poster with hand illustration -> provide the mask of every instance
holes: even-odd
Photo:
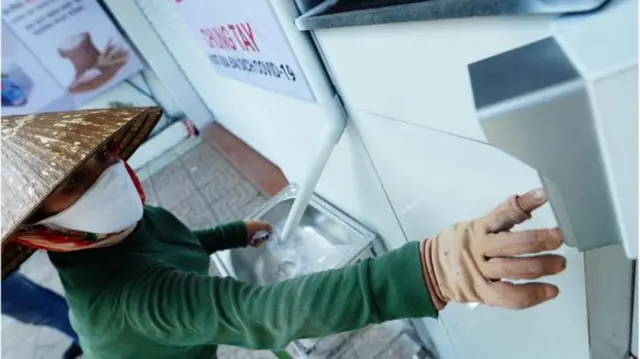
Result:
[[[96,0],[6,0],[2,2],[3,21],[38,59],[73,98],[78,106],[101,92],[142,70],[142,65],[118,30],[105,13]]]
[[[75,106],[73,99],[57,82],[42,64],[35,57],[14,35],[3,23],[1,35],[2,57],[2,115],[16,115],[44,111],[66,110]]]

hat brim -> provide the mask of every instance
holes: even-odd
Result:
[[[132,111],[139,111],[128,122],[108,135],[104,136],[104,140],[94,147],[89,155],[83,161],[79,161],[73,170],[68,175],[58,182],[51,192],[72,174],[75,170],[81,166],[99,149],[106,143],[111,142],[119,144],[122,151],[120,157],[126,161],[147,138],[162,116],[163,110],[157,106],[152,108],[138,109],[129,109]],[[2,277],[3,279],[18,269],[22,263],[26,261],[36,250],[14,242],[3,243],[2,258]],[[19,223],[10,229],[9,235],[3,237],[9,238],[12,233],[18,228]],[[39,207],[39,204],[29,211],[30,215]],[[30,216],[24,216],[24,221]],[[57,115],[53,113],[48,116],[54,116]],[[107,116],[104,120],[108,121]]]

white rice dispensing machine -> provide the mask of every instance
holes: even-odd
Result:
[[[585,253],[587,291],[592,358],[610,357],[605,339],[615,336],[610,331],[626,331],[630,351],[637,353],[637,341],[631,341],[631,318],[637,315],[633,310],[633,273],[638,251],[638,6],[636,0],[612,0],[596,11],[583,14],[562,16],[551,22],[551,37],[469,64],[468,68],[478,119],[489,142],[497,148],[515,157],[537,170],[549,197],[551,206],[568,245]],[[604,316],[597,311],[613,313],[622,321],[618,329],[600,329],[592,317]],[[629,308],[611,308],[597,291],[607,290],[609,298],[616,295],[628,297]],[[617,245],[619,256],[602,257],[603,248]],[[604,282],[617,283],[607,289]]]

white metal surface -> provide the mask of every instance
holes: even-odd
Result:
[[[481,141],[487,141],[476,119],[466,65],[472,62],[549,36],[548,24],[551,17],[544,16],[504,17],[478,18],[339,28],[313,32],[347,110],[365,111],[395,120],[414,124],[446,133]]]
[[[416,240],[461,219],[462,214],[482,202],[495,180],[503,188],[527,190],[513,175],[513,169],[503,164],[493,168],[497,173],[504,172],[505,178],[490,178],[488,168],[477,168],[493,161],[479,150],[471,150],[472,145],[453,137],[465,137],[472,140],[486,141],[476,121],[467,76],[464,69],[468,63],[550,36],[549,17],[467,19],[321,30],[314,32],[348,112],[355,120],[404,230],[409,240]],[[532,315],[536,317],[519,323],[508,320],[510,313],[496,312],[483,323],[476,321],[481,314],[459,312],[459,317],[450,323],[451,315],[444,313],[442,320],[459,358],[521,358],[524,352],[537,357],[589,358],[585,280],[597,282],[598,278],[585,279],[583,256],[569,249],[571,273],[562,278],[561,297],[568,300],[521,313],[523,318]],[[628,138],[637,135],[637,105],[627,100],[637,98],[636,69],[628,69],[601,81],[594,81],[594,111],[608,122],[601,131],[608,144],[608,165],[617,168],[611,179],[613,189],[627,196],[619,200],[619,218],[630,233],[637,233],[632,226],[637,219],[637,156],[637,143]],[[598,67],[601,62],[617,63],[619,69],[624,69],[625,54],[637,54],[637,45],[629,43],[637,34],[636,10],[626,9],[626,21],[613,28],[588,29],[598,23],[611,24],[617,20],[601,20],[597,11],[589,14],[593,19],[571,33],[577,43],[587,46],[601,39],[610,43],[605,49],[618,51],[616,55],[607,52],[578,55],[585,60],[581,63],[574,61],[581,70]],[[521,328],[531,329],[538,318],[549,318],[554,324],[546,330],[540,321],[539,331],[547,330],[562,339],[554,346],[535,341],[546,336],[527,336],[535,345],[528,350],[517,344]],[[617,349],[622,342],[619,338],[624,320],[614,325],[605,324],[602,337]],[[485,346],[483,333],[498,333],[505,328],[510,328],[495,346]],[[409,140],[414,132],[431,129],[444,135],[442,141],[431,135]],[[621,264],[616,288],[627,290],[625,264]],[[613,319],[624,315],[619,302],[615,310],[610,306],[601,314]],[[610,266],[611,256],[602,254],[590,262],[600,264],[600,268]],[[580,309],[574,317],[564,316],[567,310],[576,310],[575,303],[579,303]],[[466,351],[470,348],[486,348],[485,356]],[[403,131],[391,129],[411,124],[417,127]],[[534,170],[528,169],[530,173],[525,182],[537,179]],[[446,176],[442,171],[445,162],[452,166]],[[603,335],[606,330],[617,333],[615,339]],[[437,347],[452,347],[443,338]],[[448,134],[452,145],[442,146]],[[548,211],[549,225],[553,225],[553,215]],[[461,148],[468,148],[468,154],[458,154]],[[591,313],[600,310],[594,303]],[[597,78],[601,74],[588,70]],[[592,46],[591,52],[602,51]],[[573,21],[583,21],[577,15]],[[436,327],[433,333],[442,331]]]
[[[600,11],[584,15],[561,18],[552,22],[553,35],[586,81],[591,101],[605,167],[607,171],[610,190],[614,196],[614,203],[624,247],[629,258],[636,258],[638,250],[638,58],[638,7],[637,0],[613,0]]]
[[[615,245],[588,251],[584,253],[585,261],[585,275],[589,333],[589,348],[592,359],[614,359],[625,358],[628,354],[630,343],[633,290],[633,263],[626,258],[624,250],[621,245]]]

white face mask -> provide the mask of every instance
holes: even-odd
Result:
[[[94,184],[78,201],[61,213],[43,220],[37,223],[51,228],[71,230],[99,234],[108,234],[121,232],[134,226],[143,217],[143,207],[141,198],[123,162],[119,162],[106,169]]]

